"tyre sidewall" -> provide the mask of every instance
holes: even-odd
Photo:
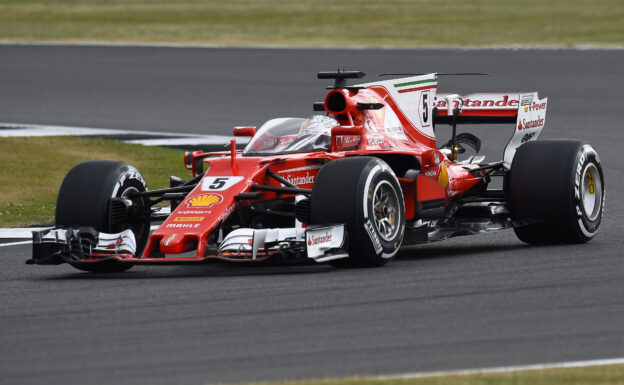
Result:
[[[598,155],[590,145],[570,140],[546,140],[525,143],[517,149],[511,168],[508,187],[510,192],[512,219],[520,224],[514,230],[522,241],[533,244],[583,243],[592,239],[598,230],[604,210],[604,176]],[[595,220],[590,220],[584,212],[581,191],[586,167],[593,164],[597,168],[602,188],[601,205]]]
[[[396,177],[388,165],[380,159],[375,162],[371,162],[370,166],[363,170],[358,188],[359,199],[357,201],[359,208],[357,218],[356,229],[352,229],[352,232],[357,231],[359,239],[365,239],[364,244],[357,242],[352,245],[355,251],[366,255],[372,261],[376,263],[385,263],[393,258],[399,250],[404,232],[405,214],[402,191]],[[392,187],[398,198],[399,206],[398,210],[399,218],[395,218],[400,223],[400,227],[394,236],[388,241],[383,238],[374,224],[374,220],[373,195],[376,187],[383,182],[388,182]]]
[[[404,231],[405,213],[402,191],[396,177],[387,163],[380,159],[373,157],[358,156],[335,160],[322,167],[314,183],[310,206],[310,224],[321,226],[336,224],[344,224],[347,235],[347,243],[349,258],[336,260],[329,262],[335,266],[346,267],[369,266],[380,266],[390,261],[397,251],[401,244]],[[399,230],[390,242],[384,240],[375,228],[372,217],[372,194],[376,187],[382,181],[387,181],[396,192],[399,203]]]
[[[574,182],[572,198],[574,209],[574,213],[577,233],[580,238],[586,241],[594,237],[600,224],[604,210],[605,200],[604,176],[601,164],[598,156],[595,150],[587,144],[582,146],[577,156],[574,171]],[[583,204],[581,196],[582,182],[584,177],[583,173],[590,164],[594,164],[600,176],[600,182],[602,187],[601,192],[602,196],[600,201],[601,205],[596,219],[592,221],[585,213],[583,209]]]

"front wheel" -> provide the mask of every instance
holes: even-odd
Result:
[[[551,140],[525,143],[517,149],[511,168],[509,182],[512,217],[520,225],[513,230],[521,241],[532,244],[582,243],[591,240],[595,235],[600,225],[604,209],[605,190],[603,170],[597,153],[590,145],[568,140]]]
[[[140,256],[149,236],[149,222],[128,217],[123,223],[111,223],[109,204],[111,198],[131,198],[133,204],[140,209],[145,208],[148,203],[147,198],[132,198],[134,193],[147,191],[147,187],[141,173],[133,166],[123,162],[103,160],[81,162],[69,171],[62,184],[58,195],[55,220],[57,226],[70,227],[89,226],[100,232],[111,233],[117,233],[130,228],[134,234],[137,246],[136,255]],[[120,272],[128,269],[132,266],[115,260],[107,260],[99,262],[72,262],[71,265],[81,270],[101,273]]]
[[[401,245],[405,226],[405,212],[403,196],[398,180],[388,165],[380,159],[369,157],[354,157],[333,161],[323,166],[314,182],[310,207],[310,224],[326,225],[344,223],[348,238],[349,258],[333,261],[335,266],[382,266],[393,258]]]

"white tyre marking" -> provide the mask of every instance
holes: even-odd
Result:
[[[364,219],[368,219],[368,197],[369,189],[372,179],[377,172],[381,170],[381,165],[376,165],[370,172],[368,176],[365,184],[363,200],[363,209]]]
[[[383,251],[378,235],[376,233],[370,220],[366,220],[364,226],[373,244],[376,253],[379,254]]]

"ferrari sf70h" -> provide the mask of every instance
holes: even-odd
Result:
[[[186,152],[184,162],[193,175],[187,180],[172,176],[169,188],[149,191],[139,170],[127,163],[115,161],[88,161],[71,168],[59,190],[54,228],[33,233],[33,254],[28,263],[41,264],[68,263],[79,269],[95,272],[119,272],[138,264],[200,263],[209,261],[258,262],[269,260],[312,261],[340,266],[381,266],[392,260],[402,246],[442,240],[447,238],[512,228],[521,241],[531,244],[577,243],[591,241],[600,226],[605,200],[604,176],[599,156],[590,145],[572,140],[537,140],[544,125],[548,102],[535,92],[477,93],[463,96],[437,92],[439,74],[424,74],[349,86],[346,79],[362,78],[364,73],[355,71],[320,72],[317,77],[334,81],[323,102],[313,104],[318,114],[308,118],[281,118],[269,120],[260,127],[234,127],[234,136],[251,138],[243,150],[237,150],[234,139],[226,152]],[[482,143],[473,133],[457,133],[457,126],[492,123],[509,125],[514,130],[498,161],[484,162],[485,157],[478,154]],[[433,132],[449,126],[450,141],[439,144]]]

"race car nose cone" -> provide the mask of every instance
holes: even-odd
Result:
[[[189,248],[190,244],[190,240],[186,235],[180,234],[175,233],[168,236],[163,237],[159,244],[161,254],[176,254],[184,252]]]

